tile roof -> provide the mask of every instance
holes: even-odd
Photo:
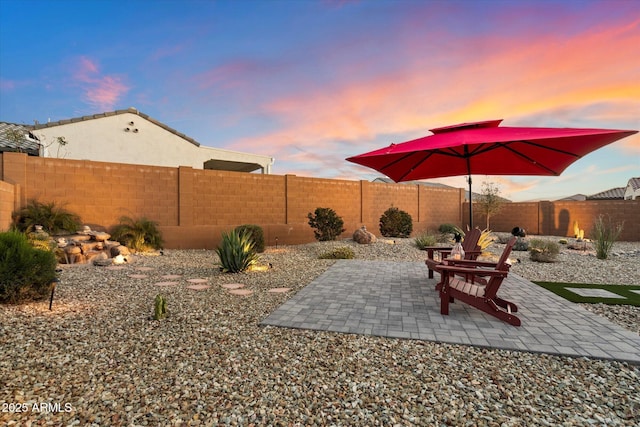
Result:
[[[618,199],[624,199],[624,194],[627,187],[618,187],[607,190],[588,196],[587,195],[587,200],[595,200]]]
[[[140,112],[135,107],[131,107],[125,110],[119,110],[86,116],[39,124],[30,127],[35,130],[69,124],[78,122],[92,120],[117,115],[129,113],[135,114],[149,121],[171,133],[172,133],[193,144],[200,147],[200,143],[184,134],[156,120],[145,114]]]
[[[32,127],[27,125],[23,125],[5,122],[0,122],[0,152],[24,152],[30,155],[38,156],[40,152],[40,144],[37,138],[30,132]],[[16,131],[24,133],[25,137],[24,143],[19,147],[17,147],[16,142],[6,136],[7,130],[8,132]]]
[[[634,191],[639,189],[640,187],[640,177],[634,177],[629,179],[628,185],[630,185]]]

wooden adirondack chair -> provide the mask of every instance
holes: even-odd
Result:
[[[449,304],[457,299],[506,322],[515,326],[521,326],[521,320],[513,314],[518,310],[516,305],[497,296],[498,291],[503,281],[508,276],[509,264],[506,262],[517,239],[513,237],[507,244],[498,262],[493,263],[463,260],[459,261],[446,261],[443,265],[439,265],[437,269],[442,276],[442,280],[438,285],[441,301],[441,314],[449,315]]]
[[[482,232],[478,228],[474,228],[467,233],[462,243],[462,246],[465,252],[465,260],[475,260],[482,252],[480,248],[477,244],[481,236]],[[427,258],[425,263],[428,267],[428,278],[433,278],[434,266],[440,262],[435,260],[434,255],[437,253],[440,257],[440,261],[445,259],[451,254],[452,247],[431,246],[423,249],[427,251]]]

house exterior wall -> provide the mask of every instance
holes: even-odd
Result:
[[[211,159],[258,163],[263,166],[263,172],[269,173],[273,159],[269,157],[199,146],[173,133],[135,113],[126,112],[92,119],[72,121],[49,127],[37,127],[33,132],[45,145],[52,144],[44,151],[44,157],[56,157],[74,160],[85,160],[171,167],[188,166],[202,170],[205,162]],[[63,136],[68,144],[58,149],[57,143],[51,144],[56,138]]]
[[[379,236],[379,218],[387,208],[394,206],[412,215],[415,235],[429,229],[434,230],[443,222],[466,227],[468,207],[464,200],[464,190],[303,177],[253,174],[195,169],[190,167],[165,167],[33,157],[20,153],[1,153],[0,158],[0,232],[5,230],[11,225],[11,212],[25,205],[30,198],[44,202],[55,202],[80,215],[84,223],[96,230],[109,230],[124,215],[135,218],[144,216],[158,223],[168,248],[216,248],[220,241],[222,233],[242,224],[257,224],[263,228],[267,246],[307,243],[314,241],[313,231],[308,224],[307,214],[319,207],[331,207],[343,218],[345,230],[341,237],[346,238],[363,225]],[[640,199],[610,201],[510,203],[491,219],[491,230],[496,231],[509,231],[515,226],[523,227],[531,234],[573,236],[573,221],[577,221],[589,238],[594,218],[600,215],[610,215],[613,222],[625,222],[620,240],[640,241]],[[476,208],[474,223],[483,229],[484,219]]]
[[[634,200],[640,197],[640,188],[638,188],[634,190],[633,186],[630,184],[628,184],[625,190],[624,197],[625,200]]]

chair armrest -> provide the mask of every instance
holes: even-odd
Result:
[[[507,271],[495,270],[488,270],[473,268],[467,268],[458,266],[448,265],[440,265],[437,270],[443,274],[451,275],[460,274],[472,276],[480,276],[503,277],[507,277],[508,273]]]
[[[453,265],[467,268],[478,267],[486,267],[495,268],[498,264],[495,262],[486,261],[468,260],[464,259],[460,260],[455,260],[448,258],[444,261],[450,265]]]

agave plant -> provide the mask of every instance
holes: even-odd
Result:
[[[133,219],[126,216],[120,217],[120,223],[113,228],[111,232],[112,239],[116,240],[133,250],[139,252],[143,252],[155,249],[161,249],[163,244],[163,240],[160,232],[157,227],[156,223],[144,217],[137,219]]]
[[[248,269],[258,261],[258,256],[255,250],[255,244],[251,236],[251,232],[247,230],[240,232],[233,230],[228,233],[223,233],[221,245],[216,250],[222,266],[222,271],[234,273],[242,272]]]

